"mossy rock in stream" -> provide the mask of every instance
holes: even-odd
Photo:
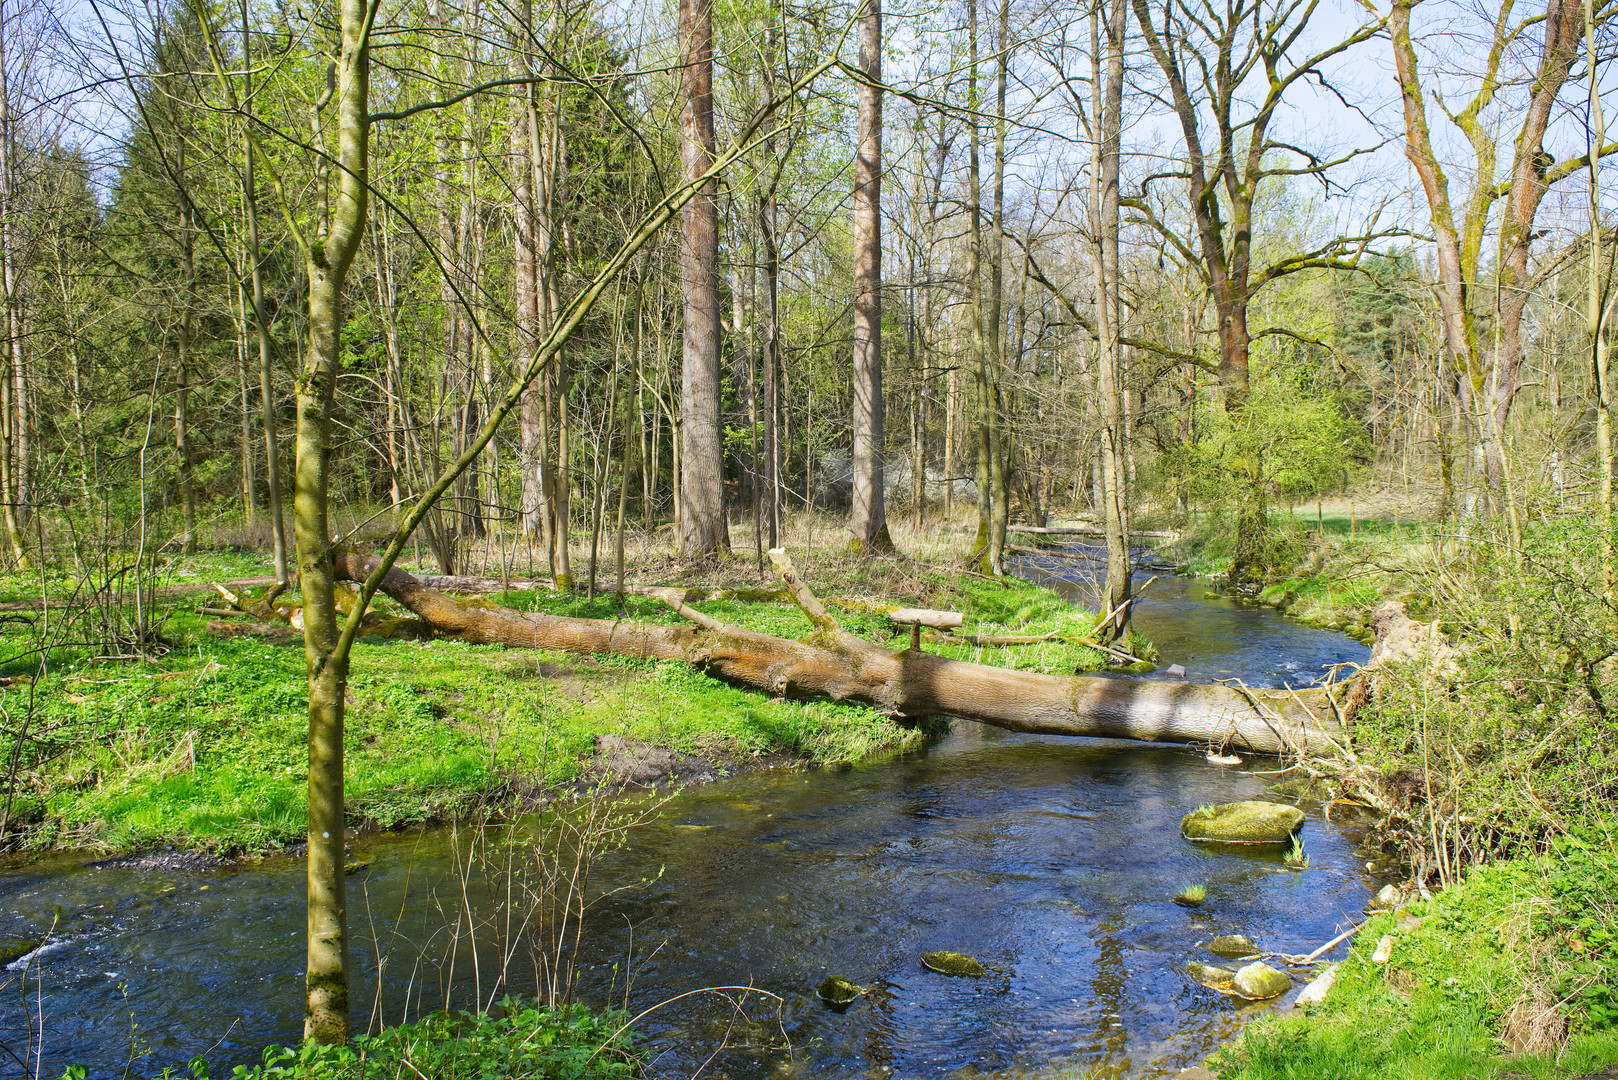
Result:
[[[1255,956],[1261,951],[1252,940],[1242,935],[1220,935],[1209,941],[1208,948],[1214,955],[1226,958],[1237,958]]]
[[[961,977],[982,977],[988,973],[980,962],[971,956],[956,952],[940,951],[923,953],[920,958],[924,967],[939,974]]]
[[[1187,973],[1199,983],[1217,991],[1229,993],[1236,975],[1235,971],[1213,965],[1192,961],[1187,964]]]
[[[0,937],[0,968],[8,965],[39,948],[44,943],[41,939],[24,936],[5,935]]]
[[[1250,1000],[1268,1000],[1279,996],[1291,989],[1292,983],[1288,975],[1262,962],[1256,961],[1237,970],[1231,984],[1231,992],[1240,997]]]
[[[838,1011],[844,1010],[865,992],[863,988],[849,980],[839,976],[830,976],[821,982],[816,990],[816,994],[825,1004]]]
[[[1183,835],[1192,841],[1216,843],[1278,845],[1290,844],[1293,836],[1305,821],[1305,815],[1294,806],[1260,801],[1245,801],[1200,808],[1185,815],[1181,822]]]

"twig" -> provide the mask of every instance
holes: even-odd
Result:
[[[717,620],[684,604],[681,590],[670,588],[664,589],[648,590],[646,594],[653,596],[667,604],[677,613],[698,627],[706,630],[715,631],[723,629],[723,624]]]

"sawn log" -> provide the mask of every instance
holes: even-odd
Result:
[[[677,589],[661,595],[690,625],[661,625],[516,612],[479,599],[459,600],[432,589],[396,567],[382,581],[380,590],[426,621],[437,634],[479,644],[680,661],[734,683],[777,696],[865,702],[894,718],[956,717],[1028,733],[1170,742],[1271,754],[1327,750],[1341,739],[1323,692],[1232,688],[1226,685],[1041,674],[953,660],[912,649],[893,651],[845,632],[797,577],[783,552],[771,552],[789,593],[816,627],[807,640],[797,641],[755,633],[722,623],[687,606]],[[336,577],[358,583],[378,564],[374,556],[337,552]]]

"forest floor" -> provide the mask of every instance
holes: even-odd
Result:
[[[352,828],[384,831],[485,811],[517,811],[579,786],[699,782],[758,767],[859,761],[919,744],[937,725],[903,726],[862,705],[775,699],[721,682],[679,663],[597,658],[442,641],[362,640],[354,649],[347,710],[348,806]],[[14,677],[0,704],[38,734],[42,760],[19,770],[9,814],[26,847],[131,851],[166,846],[226,855],[272,850],[300,839],[304,826],[307,751],[304,655],[286,635],[220,637],[205,630],[210,583],[259,576],[265,564],[253,556],[208,553],[167,558],[156,585],[166,652],[136,660],[97,660],[94,648],[59,646],[38,685],[26,681],[39,622],[6,621],[0,654],[17,658],[0,675]],[[881,605],[928,606],[962,611],[968,633],[1084,636],[1095,620],[1050,591],[1015,579],[996,581],[956,570],[972,539],[965,531],[895,532],[903,556],[860,560],[835,548],[839,533],[824,524],[789,538],[801,573],[850,631],[887,644],[892,631]],[[773,571],[761,574],[746,531],[729,559],[686,566],[643,544],[629,562],[635,583],[736,589],[773,586]],[[669,623],[680,617],[650,596],[574,595],[533,589],[490,598],[516,608],[576,616]],[[1102,654],[1060,639],[1002,649],[928,642],[930,651],[1003,666],[1062,673],[1102,667]],[[767,634],[801,638],[812,627],[789,601],[719,600],[691,605],[715,618]],[[42,587],[37,578],[0,582],[0,600],[37,600]]]

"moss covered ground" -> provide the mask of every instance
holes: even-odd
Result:
[[[862,759],[917,744],[933,728],[899,725],[863,705],[781,700],[732,686],[677,663],[598,658],[436,641],[360,641],[354,651],[347,712],[348,806],[353,827],[392,829],[491,808],[511,807],[556,787],[599,778],[596,741],[604,735],[703,757],[723,773],[768,757],[818,764]],[[26,714],[30,728],[11,795],[9,823],[26,846],[129,850],[165,845],[227,853],[270,849],[299,839],[304,828],[306,771],[304,658],[301,648],[249,636],[227,639],[205,632],[204,593],[178,595],[177,587],[263,573],[263,565],[238,555],[205,555],[171,560],[162,579],[166,652],[141,659],[99,660],[94,646],[59,645],[37,685],[20,678],[4,693],[13,724]],[[994,581],[911,559],[854,560],[826,555],[799,565],[848,630],[895,646],[882,605],[924,604],[963,611],[966,633],[1082,636],[1094,622],[1054,593],[1018,580]],[[680,617],[656,599],[546,592],[522,590],[493,598],[517,608],[577,616],[676,623]],[[1104,657],[1059,637],[1036,645],[999,648],[930,644],[933,651],[987,663],[1061,673],[1100,667]],[[726,622],[786,638],[807,636],[810,623],[789,603],[726,600],[692,605]],[[0,675],[26,676],[36,668],[39,621],[0,623]],[[673,565],[652,568],[665,583],[769,585],[746,558],[682,573]],[[12,579],[0,585],[16,601],[40,596],[38,579]]]

